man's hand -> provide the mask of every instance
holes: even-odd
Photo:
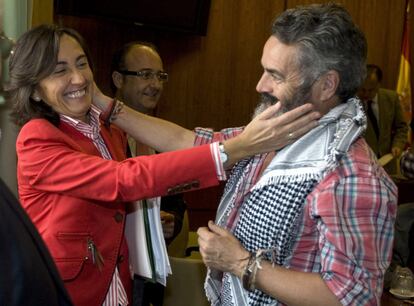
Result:
[[[164,237],[165,239],[169,239],[173,237],[174,231],[174,224],[175,216],[172,214],[168,213],[164,211],[160,211],[161,224],[162,224],[163,231]]]
[[[222,271],[229,272],[239,277],[241,276],[247,263],[249,255],[249,252],[243,248],[243,247],[236,237],[227,230],[216,225],[213,221],[208,221],[208,227],[202,227],[198,229],[197,233],[199,237],[198,240],[200,253],[206,266]]]

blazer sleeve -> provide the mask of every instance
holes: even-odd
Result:
[[[392,147],[397,147],[404,151],[404,149],[408,139],[408,125],[404,118],[404,117],[398,96],[395,92],[392,92],[392,95],[390,95],[390,100],[391,98],[393,103],[394,109],[394,117],[392,127],[393,138],[392,139]]]
[[[173,190],[187,191],[218,185],[218,180],[214,162],[208,145],[177,151],[148,156],[143,156],[127,159],[122,161],[106,160],[86,150],[82,145],[45,120],[38,119],[31,121],[24,126],[19,134],[16,145],[18,157],[18,167],[19,185],[26,185],[39,191],[64,194],[80,198],[104,201],[130,201],[168,194]]]

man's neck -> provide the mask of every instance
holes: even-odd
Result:
[[[318,105],[317,106],[315,110],[317,111],[323,116],[329,112],[332,109],[341,104],[341,101],[335,96],[330,99],[323,102]]]

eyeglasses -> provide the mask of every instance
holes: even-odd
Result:
[[[139,77],[145,80],[151,80],[155,77],[161,82],[167,82],[168,80],[168,73],[163,71],[156,71],[149,69],[142,69],[144,70],[137,71],[123,70],[119,70],[118,72],[124,75],[138,76]]]

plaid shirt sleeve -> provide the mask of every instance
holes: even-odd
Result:
[[[327,177],[310,195],[310,202],[313,218],[317,223],[317,229],[319,233],[319,241],[321,274],[326,284],[337,297],[343,305],[379,305],[382,292],[383,278],[391,258],[393,241],[393,226],[396,212],[397,192],[395,185],[385,173],[374,174],[368,171],[363,175],[342,176],[338,173],[334,173]]]
[[[205,144],[210,144],[210,148],[212,155],[213,159],[215,163],[217,173],[219,181],[223,181],[227,179],[225,170],[221,161],[218,147],[218,143],[225,140],[236,136],[242,132],[242,128],[232,128],[224,129],[219,132],[215,132],[211,129],[203,128],[196,128],[195,131],[196,136],[195,139],[194,146],[204,145]]]
[[[243,127],[234,128],[230,128],[224,129],[219,132],[215,132],[211,129],[207,128],[203,128],[197,127],[195,130],[196,135],[195,139],[194,146],[197,146],[214,142],[221,142],[228,139],[232,138],[238,135],[243,131]]]
[[[414,150],[413,152],[414,147],[409,151],[405,151],[402,156],[400,161],[400,165],[401,171],[403,175],[410,179],[414,179]]]

